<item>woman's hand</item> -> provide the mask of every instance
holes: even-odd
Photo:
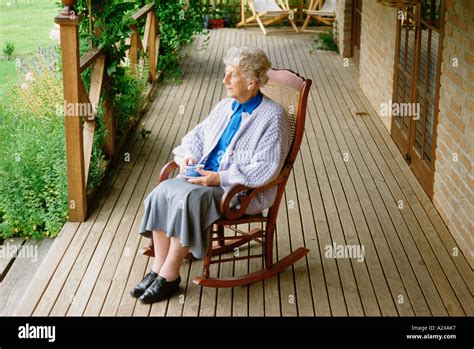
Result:
[[[202,169],[198,169],[198,172],[202,175],[201,177],[191,178],[188,179],[188,182],[205,186],[216,186],[220,185],[220,175],[218,172],[208,171]]]
[[[180,167],[180,173],[182,174],[186,173],[186,166],[197,163],[197,161],[196,159],[192,157],[187,157],[189,158],[184,158],[183,163]]]

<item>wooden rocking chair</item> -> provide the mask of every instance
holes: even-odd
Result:
[[[300,148],[304,130],[308,94],[312,82],[289,70],[270,70],[268,73],[269,81],[261,90],[266,96],[275,101],[285,108],[290,119],[291,137],[292,144],[280,174],[276,179],[264,186],[256,188],[249,188],[242,185],[236,185],[224,194],[219,205],[223,218],[216,221],[210,231],[210,246],[204,261],[203,275],[192,280],[196,284],[211,287],[233,287],[246,285],[266,279],[281,272],[309,253],[308,249],[300,247],[287,256],[274,263],[273,256],[274,236],[277,216],[285,186]],[[210,278],[210,265],[215,264],[259,257],[264,259],[264,268],[256,272],[240,276],[225,278]],[[250,202],[258,193],[277,185],[277,194],[273,205],[269,208],[266,217],[262,214],[254,215],[246,215],[245,212]],[[234,252],[235,248],[248,243],[253,240],[262,245],[262,254],[228,258],[212,259],[213,256],[218,256],[228,252]],[[161,171],[159,181],[165,181],[174,171],[178,169],[178,165],[173,161],[165,165]],[[254,222],[264,223],[264,229],[255,229],[245,232],[234,227],[240,224],[245,224]],[[154,256],[153,239],[150,239],[150,245],[141,252],[149,256]],[[236,236],[225,236],[224,227],[236,232]],[[231,205],[232,199],[238,197],[239,205]],[[193,258],[189,253],[187,258]]]

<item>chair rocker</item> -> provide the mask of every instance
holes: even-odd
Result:
[[[289,70],[272,70],[268,72],[269,82],[260,90],[268,97],[284,107],[290,120],[291,136],[291,147],[279,176],[271,182],[261,187],[255,188],[249,188],[239,184],[234,186],[223,195],[220,204],[220,210],[223,217],[214,223],[210,230],[210,246],[205,258],[202,276],[193,278],[193,282],[198,285],[218,288],[243,286],[269,278],[281,272],[295,263],[309,253],[309,250],[303,247],[299,247],[287,256],[274,263],[273,257],[274,237],[277,215],[285,187],[301,145],[304,129],[308,94],[312,82]],[[212,278],[210,274],[210,265],[252,258],[262,258],[264,267],[260,270],[249,274],[234,277],[222,278]],[[246,215],[245,212],[251,201],[258,193],[277,185],[277,194],[273,205],[269,208],[266,217],[262,214],[254,215]],[[242,256],[234,256],[234,249],[252,241],[262,245],[262,254]],[[159,182],[166,180],[178,169],[178,165],[173,160],[163,167],[160,174]],[[237,229],[237,225],[259,222],[262,227],[245,231]],[[142,251],[143,255],[154,256],[153,239],[151,239],[149,246]],[[232,236],[225,236],[224,227],[235,232]],[[222,258],[224,253],[232,252],[232,258]],[[239,205],[231,205],[235,201],[234,196],[238,201]],[[192,259],[191,252],[186,258]]]

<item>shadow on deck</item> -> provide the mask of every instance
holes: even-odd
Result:
[[[185,64],[183,82],[179,85],[160,85],[154,99],[142,121],[143,127],[152,131],[148,138],[142,139],[138,130],[129,143],[130,162],[121,162],[108,177],[90,211],[90,218],[84,223],[67,223],[49,251],[14,314],[18,315],[239,316],[431,316],[474,315],[474,280],[472,271],[462,254],[453,257],[454,241],[433,205],[406,164],[379,118],[359,87],[349,67],[345,69],[338,54],[326,52],[309,53],[313,41],[306,35],[275,35],[266,37],[252,30],[221,29],[212,31],[209,47],[202,49],[203,38],[197,39]],[[277,227],[277,253],[284,256],[292,249],[303,245],[312,250],[308,256],[278,276],[251,286],[217,290],[196,286],[190,281],[202,270],[202,261],[185,262],[182,267],[181,292],[168,301],[144,306],[129,296],[128,291],[150,269],[151,261],[137,252],[147,243],[137,233],[142,215],[144,198],[156,185],[160,169],[171,157],[171,151],[185,134],[209,113],[212,107],[225,96],[222,81],[224,66],[220,61],[227,46],[253,44],[265,49],[274,67],[291,69],[314,81],[308,103],[308,118],[300,155],[286,189]],[[364,246],[364,259],[329,258],[326,250],[334,244]],[[227,275],[261,268],[259,259],[226,265],[219,272]]]

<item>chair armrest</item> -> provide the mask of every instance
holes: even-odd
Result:
[[[180,166],[174,161],[172,161],[164,165],[164,166],[161,170],[159,178],[159,183],[160,183],[168,179],[169,179],[170,174],[177,168]]]
[[[292,168],[292,164],[286,164],[277,178],[263,186],[255,188],[250,188],[240,184],[237,184],[231,187],[231,189],[227,191],[221,199],[220,206],[220,212],[226,219],[233,220],[237,219],[243,216],[253,198],[258,194],[281,183],[286,181],[288,178]],[[238,198],[239,204],[237,207],[232,207],[231,204],[234,197]],[[244,195],[238,195],[243,192],[247,193]]]

